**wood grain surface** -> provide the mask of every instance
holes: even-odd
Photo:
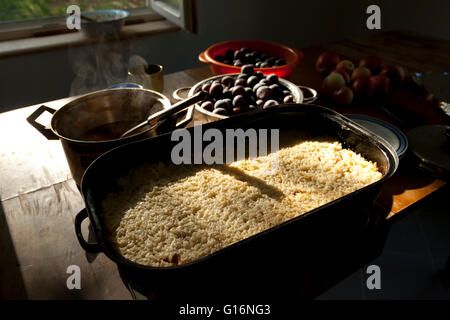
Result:
[[[130,292],[120,277],[115,264],[102,254],[88,256],[78,243],[74,230],[74,217],[84,206],[81,196],[71,177],[60,141],[49,141],[27,123],[26,118],[40,105],[36,105],[0,114],[0,230],[0,299],[26,298],[35,299],[136,299],[135,292]],[[427,71],[436,70],[450,70],[450,61],[442,58],[450,51],[450,42],[417,36],[401,32],[391,32],[384,34],[378,34],[373,38],[355,39],[303,50],[305,58],[289,79],[295,83],[318,88],[321,78],[314,69],[315,60],[324,48],[336,51],[346,57],[356,60],[367,54],[376,53],[389,62],[402,64],[413,70]],[[384,186],[377,202],[390,211],[389,218],[405,212],[406,208],[443,186],[444,182],[419,171],[412,166],[402,162],[399,172]],[[172,92],[178,88],[192,85],[212,75],[206,67],[188,70],[166,75],[164,93],[173,101]],[[394,93],[391,98],[398,99],[401,103],[415,101],[421,109],[426,109],[425,114],[427,123],[438,123],[442,121],[420,97],[406,95],[402,93]],[[396,124],[372,105],[357,105],[350,108],[336,108],[338,112],[368,114]],[[67,268],[71,265],[78,265],[81,270],[81,290],[68,290],[66,286]],[[56,110],[73,98],[69,98],[45,103]],[[85,238],[88,238],[88,222],[83,226]],[[202,117],[197,114],[194,119],[204,121]],[[42,123],[48,123],[48,117]]]

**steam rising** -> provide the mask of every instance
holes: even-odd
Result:
[[[132,66],[142,66],[143,70],[147,65],[146,60],[138,55],[129,55],[132,48],[131,42],[126,40],[119,40],[117,36],[116,39],[109,41],[101,40],[97,43],[82,47],[72,48],[69,51],[69,61],[75,76],[70,88],[70,95],[73,96],[104,89],[112,85],[123,82],[127,82],[127,70]]]

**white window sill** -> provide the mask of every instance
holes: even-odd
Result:
[[[88,37],[82,32],[74,32],[72,33],[67,33],[54,35],[35,37],[13,40],[0,41],[0,57],[14,56],[24,54],[72,46],[94,43],[97,41]],[[166,20],[160,20],[142,23],[122,26],[123,27],[120,33],[120,39],[171,32],[181,30],[178,26],[173,23]]]

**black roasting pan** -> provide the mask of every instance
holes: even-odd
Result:
[[[357,257],[366,253],[361,244],[375,236],[379,226],[383,224],[386,213],[374,206],[374,200],[379,192],[381,185],[395,173],[399,163],[396,152],[387,142],[333,110],[314,105],[294,104],[240,115],[203,125],[203,129],[216,128],[222,131],[228,128],[280,129],[280,134],[305,133],[313,137],[329,136],[338,139],[344,146],[362,154],[365,158],[376,162],[383,175],[381,180],[300,216],[190,263],[172,267],[153,267],[141,265],[128,260],[115,251],[107,236],[101,203],[105,195],[117,189],[117,179],[128,173],[131,168],[147,163],[170,161],[171,148],[178,142],[172,142],[170,133],[124,145],[107,152],[90,165],[83,177],[81,188],[86,207],[75,219],[76,234],[81,245],[87,252],[95,253],[102,252],[118,265],[120,271],[126,273],[129,278],[145,287],[160,288],[169,295],[180,294],[191,294],[193,288],[209,296],[212,287],[217,288],[214,292],[229,293],[225,287],[235,293],[259,286],[258,293],[262,292],[272,284],[288,283],[297,286],[299,295],[309,297],[332,285],[324,272],[342,269],[347,262],[347,257]],[[87,243],[81,233],[81,223],[88,216],[96,239],[97,243]]]

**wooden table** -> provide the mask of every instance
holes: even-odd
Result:
[[[87,255],[78,243],[74,230],[74,217],[84,206],[81,196],[71,177],[63,151],[59,141],[48,141],[24,120],[39,106],[35,105],[0,114],[0,195],[1,199],[0,216],[0,298],[61,299],[129,299],[134,298],[120,277],[115,264],[102,254],[95,256]],[[367,54],[378,54],[388,62],[398,62],[411,69],[424,71],[433,70],[450,70],[450,61],[439,56],[450,51],[450,42],[420,37],[406,33],[396,32],[376,35],[370,39],[364,38],[330,44],[325,47],[355,60]],[[389,218],[397,217],[413,204],[446,184],[403,163],[398,172],[384,187],[377,201],[390,211]],[[289,79],[295,83],[317,88],[321,80],[314,68],[315,60],[324,47],[314,47],[303,50],[304,60]],[[192,85],[199,81],[211,76],[208,66],[165,75],[165,93],[168,97],[177,88]],[[67,268],[72,265],[80,266],[82,290],[67,290]],[[389,118],[370,107],[337,108],[338,112],[360,113],[373,115],[390,122]],[[69,98],[45,103],[54,108],[58,108],[74,98]],[[432,115],[426,120],[430,123],[438,123],[443,120]],[[196,120],[202,120],[201,115],[196,115]],[[87,235],[87,226],[83,225],[84,231]]]

